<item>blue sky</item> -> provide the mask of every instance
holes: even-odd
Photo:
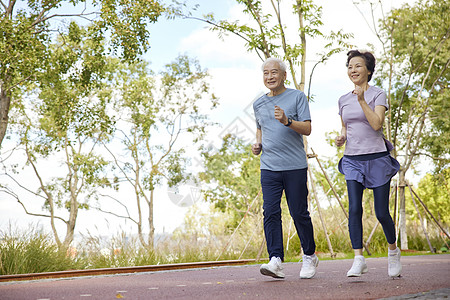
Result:
[[[145,59],[151,62],[151,67],[156,71],[161,70],[165,64],[170,62],[178,55],[184,53],[184,49],[181,48],[180,41],[184,38],[189,36],[192,32],[206,27],[206,23],[191,19],[186,19],[178,18],[169,20],[162,17],[156,23],[148,25],[151,32],[150,41],[151,48],[144,56]],[[200,17],[213,11],[215,17],[218,19],[226,18],[229,10],[234,1],[226,0],[187,0],[188,7],[195,7],[198,5],[197,9],[191,11],[193,16]]]

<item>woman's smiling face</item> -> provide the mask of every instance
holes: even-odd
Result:
[[[359,56],[355,56],[349,61],[348,66],[347,72],[350,79],[355,85],[362,85],[368,82],[368,77],[370,73],[371,72],[367,69],[366,64],[364,58]]]

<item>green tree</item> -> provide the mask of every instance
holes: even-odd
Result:
[[[251,154],[251,146],[242,139],[232,134],[228,134],[223,137],[222,146],[218,149],[214,149],[209,146],[201,152],[205,170],[199,173],[199,177],[202,182],[202,191],[205,200],[213,205],[208,216],[203,218],[206,225],[204,230],[209,234],[214,234],[215,242],[219,246],[217,259],[225,257],[226,253],[239,251],[242,257],[246,251],[248,255],[259,255],[257,249],[261,249],[262,215],[262,194],[259,175],[260,163],[259,157]],[[285,216],[289,210],[283,209],[283,221],[287,220]],[[187,215],[185,224],[195,216]]]
[[[153,248],[154,240],[154,216],[153,209],[155,198],[155,188],[165,182],[171,187],[186,181],[190,175],[187,169],[189,159],[185,152],[185,145],[198,142],[205,133],[205,129],[209,124],[204,109],[213,109],[217,104],[217,99],[211,92],[207,81],[208,75],[207,71],[202,70],[198,62],[182,54],[173,62],[166,65],[166,69],[157,76],[149,71],[145,62],[141,62],[129,65],[120,72],[115,80],[118,93],[115,103],[115,115],[119,130],[114,138],[122,143],[124,152],[118,153],[116,144],[107,144],[106,147],[112,156],[117,169],[117,181],[127,183],[134,191],[134,198],[137,210],[137,216],[131,214],[127,208],[131,205],[113,197],[113,199],[124,207],[126,214],[107,211],[122,218],[130,220],[137,225],[140,241],[145,247]],[[144,233],[147,228],[149,233],[146,239]],[[103,212],[107,210],[100,208]]]
[[[40,76],[40,83],[27,91],[22,101],[13,106],[11,124],[19,143],[17,151],[24,151],[26,161],[24,166],[14,165],[2,175],[10,178],[19,186],[22,193],[17,192],[9,187],[1,186],[0,192],[4,192],[15,198],[23,207],[27,214],[49,218],[52,230],[58,247],[67,248],[72,242],[78,215],[81,209],[89,209],[91,200],[96,198],[97,188],[109,185],[105,172],[108,164],[97,151],[99,144],[108,139],[113,127],[113,121],[107,113],[109,95],[102,92],[105,82],[94,78],[107,78],[113,69],[111,61],[102,56],[98,57],[104,46],[103,40],[92,32],[92,28],[86,29],[80,27],[75,23],[71,23],[67,34],[61,35],[57,44],[50,45],[47,50],[48,60],[53,63],[45,65],[45,76]],[[20,178],[23,169],[30,170],[34,175],[34,182],[23,182]],[[40,202],[47,213],[36,213],[29,210],[30,202]],[[49,171],[47,163],[56,161],[65,167],[53,172]],[[66,230],[64,238],[60,238],[57,227],[59,220],[65,224]],[[33,201],[28,200],[30,194]],[[37,185],[37,190],[31,188]]]
[[[223,139],[222,147],[216,151],[211,151],[211,149],[206,149],[201,153],[204,163],[205,171],[199,173],[199,178],[209,186],[203,190],[206,201],[213,203],[218,211],[230,213],[234,216],[234,223],[230,224],[231,228],[235,228],[243,217],[247,214],[254,216],[259,214],[262,203],[260,203],[261,197],[257,197],[260,191],[259,172],[260,163],[259,158],[251,153],[250,149],[250,145],[246,144],[236,136],[228,134]]]
[[[392,10],[379,24],[380,30],[378,35],[383,45],[383,55],[381,60],[382,72],[378,79],[379,84],[388,83],[387,88],[391,109],[388,115],[387,135],[393,142],[395,146],[394,156],[398,159],[401,165],[399,177],[400,225],[401,248],[407,249],[405,199],[406,174],[420,158],[426,156],[432,159],[438,169],[446,168],[449,162],[450,146],[450,118],[448,85],[450,81],[450,76],[448,70],[450,63],[450,19],[449,15],[450,7],[449,1],[437,0],[431,1],[419,1],[413,6],[406,4],[400,8]]]
[[[39,83],[41,75],[45,76],[46,68],[53,63],[49,48],[56,37],[62,35],[61,31],[66,31],[62,22],[55,22],[77,19],[84,24],[91,24],[91,33],[99,38],[109,37],[109,46],[101,52],[96,52],[99,57],[107,55],[116,54],[126,60],[133,60],[149,48],[147,23],[157,22],[158,17],[164,12],[163,6],[155,0],[119,1],[100,0],[96,1],[62,1],[58,0],[46,1],[19,1],[12,0],[1,2],[0,33],[0,146],[5,136],[9,118],[10,105],[21,105],[20,88],[28,83]]]
[[[447,229],[450,224],[450,215],[448,212],[448,207],[450,196],[450,169],[446,169],[441,172],[434,174],[426,174],[420,181],[418,185],[417,193],[420,198],[425,204],[429,210],[441,225],[446,226]]]

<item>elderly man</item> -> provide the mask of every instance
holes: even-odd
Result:
[[[308,209],[307,197],[308,193],[307,184],[307,163],[303,140],[303,135],[308,136],[311,132],[311,121],[308,103],[305,94],[298,90],[286,88],[284,84],[287,75],[286,70],[286,64],[281,60],[274,58],[268,58],[262,66],[264,84],[271,91],[255,101],[253,105],[257,125],[256,138],[256,143],[252,145],[252,154],[257,155],[261,153],[261,183],[263,195],[263,203],[264,229],[270,263],[261,265],[260,272],[264,275],[280,278],[284,278],[282,263],[284,258],[282,224],[281,219],[281,197],[284,190],[291,217],[292,217],[304,252],[302,267],[300,273],[300,278],[312,278],[315,274],[319,261],[315,253],[315,246],[312,223]]]

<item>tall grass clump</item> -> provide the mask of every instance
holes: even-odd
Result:
[[[77,259],[88,269],[122,267],[152,265],[161,263],[161,259],[156,254],[154,250],[143,247],[136,236],[128,235],[123,231],[110,238],[103,238],[100,236],[95,236],[89,233],[82,236],[82,240],[77,244]]]
[[[60,271],[70,269],[78,269],[78,263],[67,256],[67,251],[59,250],[52,238],[52,236],[36,226],[31,225],[28,230],[19,230],[15,229],[10,224],[7,230],[0,230],[0,275]]]
[[[411,224],[408,227],[408,249],[414,249],[420,251],[430,251],[430,247],[421,227],[416,224]],[[440,232],[434,232],[428,228],[428,235],[432,248],[437,251],[441,250],[443,248],[448,250],[448,245],[450,244],[450,240],[445,236],[438,233]]]
[[[175,234],[158,243],[157,247],[157,251],[162,259],[162,263],[176,263],[195,262],[216,260],[217,256],[217,248],[210,240],[195,234],[187,234],[184,236],[180,236],[179,234]]]

